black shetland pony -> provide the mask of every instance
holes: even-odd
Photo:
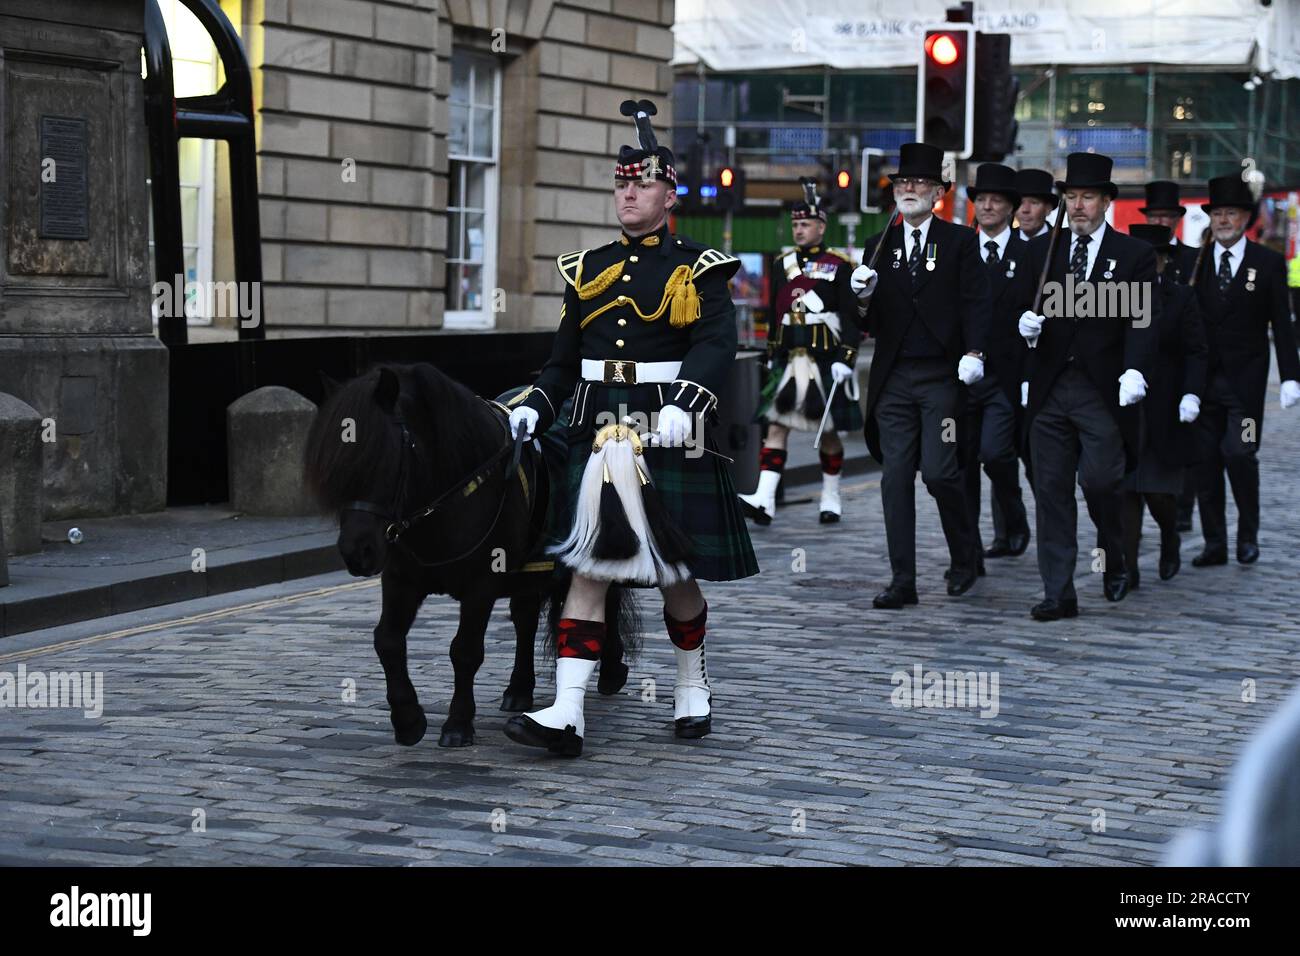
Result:
[[[350,574],[364,577],[382,573],[382,613],[374,632],[374,645],[385,674],[391,721],[398,744],[414,745],[423,738],[428,724],[407,670],[407,635],[427,594],[447,594],[460,603],[459,626],[450,648],[455,688],[438,745],[457,748],[474,744],[474,677],[484,658],[484,636],[495,601],[507,596],[516,637],[515,664],[501,703],[501,711],[532,710],[535,681],[533,646],[544,601],[550,599],[553,632],[570,578],[538,553],[549,515],[550,490],[563,467],[562,454],[544,456],[528,441],[516,452],[503,406],[478,397],[428,364],[379,366],[340,386],[326,379],[326,395],[310,431],[304,461],[305,483],[323,510],[339,514],[338,546]],[[623,588],[611,587],[607,607],[608,636],[603,651],[598,689],[602,694],[616,694],[625,684],[624,646],[636,634],[630,597]]]

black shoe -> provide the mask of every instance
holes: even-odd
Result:
[[[1162,581],[1166,581],[1177,575],[1181,567],[1181,541],[1178,535],[1162,536],[1159,564],[1159,576]]]
[[[1251,564],[1258,560],[1260,553],[1258,546],[1253,542],[1239,542],[1237,546],[1237,559],[1240,564]]]
[[[1228,560],[1225,548],[1212,548],[1207,547],[1198,555],[1192,559],[1192,565],[1198,568],[1211,566],[1226,565]]]
[[[986,569],[982,556],[977,563],[977,576],[986,576]],[[954,570],[954,569],[951,565],[944,573],[944,579],[946,582],[951,580]]]
[[[760,526],[769,526],[772,522],[772,516],[764,510],[753,505],[741,499],[740,503],[744,514]]]
[[[1008,556],[1013,554],[1012,549],[1007,539],[999,538],[995,538],[990,547],[983,552],[984,557],[993,559]]]
[[[900,609],[906,605],[917,605],[918,599],[915,588],[906,588],[892,584],[873,599],[873,607],[880,609]]]
[[[1059,601],[1050,599],[1044,601],[1034,606],[1031,610],[1031,618],[1040,621],[1052,621],[1064,618],[1076,618],[1079,613],[1078,604],[1077,599],[1064,599]]]
[[[821,511],[819,515],[819,523],[823,524],[836,523],[840,522],[841,519],[841,515],[835,512],[829,511]]]
[[[545,727],[525,715],[518,715],[508,720],[504,727],[505,733],[511,740],[527,746],[543,748],[553,753],[571,757],[580,756],[582,749],[583,738],[576,735],[576,728],[572,725],[566,726],[563,730]]]
[[[680,718],[675,721],[675,734],[678,738],[687,739],[697,739],[707,735],[711,732],[711,714],[706,716]]]
[[[1020,556],[1025,552],[1030,542],[1030,534],[1027,528],[1019,532],[1014,532],[1009,535],[1009,544],[1011,556]]]
[[[953,567],[948,577],[947,590],[948,595],[954,597],[962,595],[971,589],[977,581],[978,570],[970,568],[959,568]]]
[[[1103,577],[1103,592],[1107,601],[1118,602],[1126,596],[1130,588],[1130,575],[1125,569],[1113,572],[1104,572]]]

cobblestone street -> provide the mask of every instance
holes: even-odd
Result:
[[[706,588],[716,730],[702,741],[672,738],[672,657],[655,598],[645,600],[646,649],[620,698],[588,694],[585,756],[566,762],[509,743],[497,707],[512,661],[513,635],[503,603],[495,611],[478,685],[477,745],[453,751],[435,745],[452,687],[447,648],[455,623],[455,605],[439,597],[427,601],[411,640],[411,672],[431,724],[428,736],[409,750],[392,742],[380,667],[370,643],[379,608],[379,584],[336,574],[211,601],[201,614],[181,605],[158,611],[146,625],[133,615],[0,642],[0,671],[102,671],[103,715],[32,707],[0,710],[0,863],[124,864],[1006,864],[1152,864],[1177,830],[1214,824],[1227,771],[1250,734],[1276,709],[1293,684],[1300,615],[1295,596],[1300,533],[1300,415],[1278,411],[1276,383],[1269,393],[1262,457],[1263,557],[1254,567],[1191,568],[1200,529],[1184,537],[1182,574],[1163,584],[1154,571],[1154,526],[1148,518],[1143,587],[1119,605],[1107,605],[1086,560],[1079,561],[1080,618],[1051,624],[1031,622],[1027,610],[1041,595],[1034,554],[988,562],[989,574],[963,599],[947,598],[941,576],[948,562],[932,501],[918,484],[921,606],[896,613],[871,609],[871,598],[889,578],[876,480],[850,480],[842,525],[823,529],[813,504],[792,504],[753,536],[764,573],[741,583]],[[975,671],[997,680],[996,707],[896,707],[894,673]],[[539,706],[551,701],[551,673],[540,666]],[[1081,507],[1081,547],[1090,548],[1092,529]],[[657,682],[655,702],[642,699],[648,679]],[[356,681],[356,703],[344,701],[348,680]],[[1253,682],[1255,701],[1243,702],[1243,682]]]

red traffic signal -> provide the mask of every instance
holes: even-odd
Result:
[[[718,169],[715,205],[719,211],[737,211],[743,208],[745,193],[745,174],[743,168],[725,166]]]
[[[840,169],[836,178],[836,185],[841,190],[845,190],[850,188],[852,183],[851,173],[846,169]]]
[[[942,66],[947,66],[956,62],[960,55],[959,45],[952,35],[945,33],[938,33],[928,36],[925,42],[926,53],[937,63]]]

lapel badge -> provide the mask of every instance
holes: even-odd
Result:
[[[1247,291],[1255,291],[1255,280],[1257,272],[1256,268],[1252,267],[1248,267],[1246,277],[1247,281],[1245,287]]]
[[[1108,265],[1103,274],[1103,278],[1108,279],[1113,278],[1113,272],[1118,262],[1114,259],[1108,259],[1107,261]]]
[[[896,248],[893,250],[894,256],[894,261],[891,266],[894,270],[900,268],[901,259],[903,250],[900,248]]]
[[[1016,260],[1008,258],[1006,261],[1006,271],[1008,277],[1013,277],[1016,266]]]

